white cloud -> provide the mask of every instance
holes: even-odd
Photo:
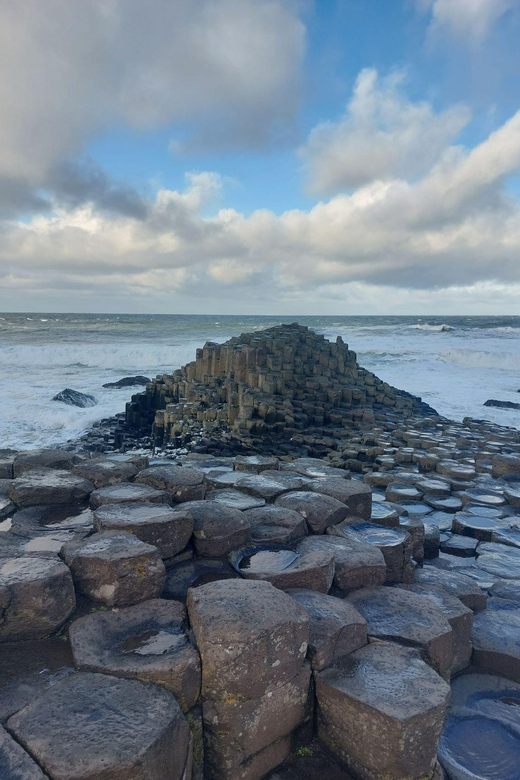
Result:
[[[445,29],[461,38],[465,38],[473,44],[479,44],[486,38],[495,23],[510,10],[518,6],[518,0],[416,0],[420,9],[431,9],[432,15],[431,28],[433,33]]]
[[[319,125],[312,131],[307,142],[300,150],[312,192],[327,194],[363,185],[378,179],[398,177],[411,178],[429,170],[449,143],[470,120],[470,112],[466,107],[458,106],[437,114],[428,102],[411,103],[402,92],[403,75],[398,73],[380,81],[375,69],[365,69],[358,75],[352,98],[343,117],[337,122],[326,122]]]
[[[191,174],[184,192],[162,190],[148,203],[144,219],[127,214],[109,215],[92,204],[33,219],[30,223],[5,223],[0,242],[4,270],[0,283],[8,309],[18,295],[25,301],[44,291],[60,291],[68,302],[86,295],[91,302],[115,299],[120,302],[147,301],[149,308],[170,306],[172,301],[192,301],[191,310],[217,310],[221,307],[242,311],[294,307],[305,301],[328,312],[330,300],[339,309],[341,295],[389,311],[399,299],[414,312],[413,301],[445,301],[456,307],[456,294],[495,309],[500,296],[513,309],[520,300],[520,205],[507,192],[504,179],[520,168],[520,111],[472,151],[454,147],[442,153],[439,162],[420,178],[379,180],[356,189],[352,194],[339,194],[307,211],[294,209],[278,216],[265,209],[246,216],[233,209],[210,209],[219,197],[220,178],[213,173]]]
[[[59,190],[63,177],[62,164],[80,155],[86,143],[110,127],[123,125],[140,130],[186,121],[212,128],[213,140],[249,146],[264,143],[280,124],[291,120],[297,103],[300,69],[304,45],[304,28],[287,0],[90,0],[81,3],[68,0],[1,0],[0,15],[0,207],[3,199],[13,209],[43,208],[45,203],[32,194],[41,187]],[[83,190],[93,175],[81,176]]]

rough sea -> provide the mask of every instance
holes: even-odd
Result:
[[[520,317],[389,317],[265,316],[14,314],[0,314],[0,447],[31,448],[61,444],[76,438],[95,421],[124,410],[125,403],[136,389],[104,389],[102,385],[128,375],[141,374],[151,377],[174,370],[194,358],[196,348],[208,340],[221,342],[232,336],[296,320],[333,340],[340,335],[358,355],[360,364],[394,386],[420,396],[441,414],[458,421],[468,415],[520,428],[520,411],[483,407],[486,399],[520,402]],[[99,402],[95,407],[81,409],[52,401],[52,397],[66,387],[93,394]]]

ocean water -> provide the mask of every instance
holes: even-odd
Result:
[[[207,340],[223,341],[234,335],[297,320],[333,340],[339,335],[357,352],[360,364],[391,384],[421,397],[443,415],[459,421],[468,414],[520,429],[520,411],[488,408],[482,405],[489,398],[520,402],[520,317],[297,317],[142,315],[0,314],[0,447],[30,448],[62,444],[77,437],[97,420],[121,412],[134,389],[104,389],[102,384],[133,374],[155,375],[170,372],[194,358],[195,350]],[[80,409],[50,400],[65,387],[93,394],[99,402],[95,407]]]

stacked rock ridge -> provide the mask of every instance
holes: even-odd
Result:
[[[292,323],[234,337],[222,344],[208,342],[196,352],[196,359],[169,375],[158,376],[140,393],[133,396],[126,409],[126,426],[146,434],[154,424],[155,443],[161,445],[179,442],[196,428],[212,435],[226,431],[246,447],[253,445],[253,439],[268,435],[271,442],[278,437],[288,439],[304,429],[342,430],[360,422],[374,423],[376,410],[394,411],[400,421],[418,413],[436,415],[435,411],[420,399],[394,388],[357,364],[356,355],[340,337],[333,344],[307,327]]]

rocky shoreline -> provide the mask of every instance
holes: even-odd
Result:
[[[357,365],[356,357],[340,339],[334,345],[295,324],[239,337],[223,345],[206,345],[191,364],[169,376],[158,377],[130,400],[125,415],[102,423],[71,449],[0,453],[0,777],[4,780],[201,780],[310,780],[327,775],[332,780],[477,780],[516,780],[520,754],[520,675],[520,432],[479,420],[449,421],[418,400],[389,386]]]

